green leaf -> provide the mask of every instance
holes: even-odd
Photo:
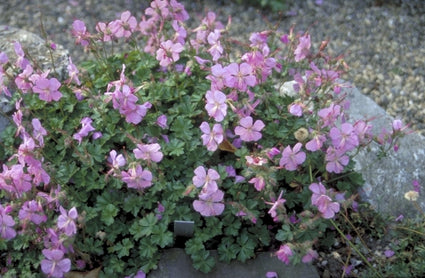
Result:
[[[255,237],[251,236],[244,230],[241,234],[239,238],[238,236],[237,243],[239,244],[240,248],[237,258],[239,261],[244,262],[247,260],[251,258],[255,255],[254,250],[256,245],[256,241]]]
[[[131,196],[129,192],[128,195],[129,195],[125,200],[123,206],[123,210],[126,212],[130,212],[134,215],[132,216],[137,216],[140,210],[143,205],[142,199],[138,196],[133,194]]]
[[[113,204],[109,204],[105,207],[104,207],[101,213],[101,220],[108,226],[112,225],[114,223],[114,219],[117,215],[119,211],[119,209],[115,206]]]
[[[291,231],[289,226],[283,224],[282,229],[278,230],[278,232],[275,237],[276,239],[277,240],[283,242],[288,241],[292,241],[293,239],[293,234]]]
[[[239,251],[239,247],[235,242],[234,244],[234,239],[230,237],[226,237],[224,238],[223,238],[217,249],[219,255],[219,259],[228,263],[232,260],[236,259],[237,255]]]
[[[157,245],[153,243],[152,242],[150,238],[146,237],[145,237],[141,239],[139,245],[139,254],[144,257],[147,258],[151,258],[158,250]]]
[[[157,225],[152,228],[152,234],[151,238],[152,242],[157,244],[158,245],[162,248],[166,247],[166,246],[171,244],[173,241],[173,235],[168,229],[167,225],[163,224],[159,225]]]
[[[215,263],[216,263],[214,258],[210,256],[210,252],[205,250],[201,250],[198,254],[190,256],[192,257],[193,263],[194,268],[204,273],[206,273],[210,272],[215,265]]]
[[[133,224],[130,228],[130,233],[136,238],[134,239],[138,239],[144,236],[148,236],[152,234],[154,228],[157,222],[157,219],[153,213],[151,213],[138,221],[133,223]]]
[[[121,241],[123,242],[119,242],[113,246],[109,247],[108,250],[110,252],[117,252],[118,259],[129,255],[130,254],[130,250],[134,247],[134,244],[127,238],[126,238]]]

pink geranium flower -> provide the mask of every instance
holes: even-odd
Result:
[[[298,165],[302,164],[305,160],[306,159],[306,155],[304,152],[300,151],[302,146],[302,144],[301,143],[297,143],[293,148],[292,150],[290,146],[288,146],[283,150],[281,160],[280,158],[279,165],[281,167],[285,167],[285,169],[289,171],[293,171],[297,169]]]
[[[194,171],[195,175],[192,180],[194,185],[197,187],[202,187],[206,190],[203,191],[209,192],[213,192],[217,190],[218,186],[216,181],[220,179],[220,175],[219,174],[216,170],[212,169],[208,169],[208,171],[207,172],[203,166],[198,166]]]
[[[282,198],[283,192],[282,190],[277,199],[277,200],[270,202],[264,202],[267,204],[272,205],[268,212],[271,216],[273,218],[275,218],[277,215],[277,211],[276,213],[277,208],[283,206],[283,205],[286,201],[286,200]]]
[[[220,190],[215,190],[217,191],[207,194],[202,194],[199,196],[200,200],[194,200],[193,205],[194,209],[202,215],[207,217],[220,215],[224,211],[225,205],[221,202],[223,199],[224,193]]]
[[[280,246],[280,248],[277,252],[276,250],[276,254],[279,260],[280,260],[286,264],[288,265],[289,263],[289,259],[293,254],[292,250],[291,249],[287,244]]]
[[[224,51],[219,39],[220,39],[220,31],[216,29],[208,35],[207,40],[211,47],[208,50],[208,54],[209,52],[212,57],[212,59],[214,62],[216,61],[220,58]]]
[[[80,20],[75,20],[72,25],[72,34],[75,38],[76,45],[77,44],[81,44],[82,46],[86,46],[89,44],[89,40],[90,34],[88,33],[84,22]]]
[[[111,150],[110,152],[110,156],[108,157],[108,161],[112,166],[113,169],[118,169],[126,164],[126,160],[122,154],[117,155],[117,153],[115,150]]]
[[[180,56],[179,55],[184,49],[183,45],[177,42],[178,43],[174,43],[170,40],[161,43],[159,48],[156,53],[156,58],[160,63],[161,67],[166,67],[175,62],[179,60]]]
[[[219,124],[214,124],[212,130],[207,122],[203,122],[200,127],[200,128],[203,133],[201,136],[203,143],[203,145],[207,146],[208,151],[213,151],[217,150],[219,144],[223,142],[223,138],[224,139],[222,126]]]
[[[350,151],[357,147],[359,144],[359,140],[354,128],[353,127],[350,123],[343,123],[340,128],[335,127],[331,128],[329,135],[332,141],[334,147],[343,151]]]
[[[64,273],[66,273],[70,271],[71,267],[71,263],[70,259],[66,258],[62,258],[64,257],[64,252],[60,250],[56,249],[51,250],[47,249],[43,249],[42,252],[46,259],[41,260],[41,267],[42,271],[50,277],[60,278],[63,277]]]
[[[4,208],[2,207],[4,206],[0,205],[0,236],[4,239],[8,240],[14,238],[16,235],[16,231],[12,228],[15,224],[15,222],[12,217],[8,214],[10,211],[8,207]]]
[[[62,206],[58,209],[60,209],[61,214],[58,218],[58,222],[57,224],[59,229],[63,230],[66,235],[69,236],[76,234],[77,230],[76,224],[75,222],[78,216],[78,213],[75,207],[71,208],[68,213]]]
[[[327,163],[326,166],[326,170],[329,172],[337,173],[337,174],[342,172],[345,166],[348,165],[349,161],[349,157],[344,153],[346,152],[341,150],[333,148],[332,146],[327,149],[325,158]]]
[[[253,118],[249,116],[248,116],[241,119],[238,126],[235,129],[235,134],[240,136],[241,140],[248,142],[257,141],[261,139],[262,135],[260,131],[265,127],[265,124],[260,120],[256,120],[253,124]]]
[[[211,81],[211,90],[220,90],[224,88],[225,77],[227,73],[226,69],[221,66],[223,65],[219,64],[217,64],[211,67],[211,74],[205,78]]]
[[[126,11],[121,14],[121,18],[112,22],[110,28],[115,37],[119,38],[123,37],[127,38],[131,36],[132,32],[134,31],[137,26],[137,21],[135,17],[131,15],[130,11]]]
[[[130,168],[127,172],[123,171],[121,173],[122,177],[122,181],[126,183],[129,188],[142,189],[150,187],[152,184],[152,173],[148,170],[143,170],[143,168],[139,165],[138,165],[134,168],[135,167]]]
[[[154,144],[137,144],[137,148],[133,150],[134,156],[135,154],[136,159],[142,159],[148,161],[159,162],[162,160],[163,156],[162,152],[159,150],[161,150],[161,146],[157,143],[152,143]]]
[[[295,56],[295,61],[298,62],[306,58],[310,51],[309,51],[311,46],[310,35],[308,34],[305,35],[299,38],[299,43],[297,47],[294,52]]]
[[[40,119],[35,118],[33,120],[32,118],[33,133],[33,137],[39,142],[39,146],[43,147],[44,145],[44,136],[48,135],[47,134],[47,131],[43,128],[39,120]]]
[[[24,220],[30,221],[37,225],[47,221],[47,217],[44,213],[43,209],[40,203],[34,200],[30,200],[32,201],[26,201],[22,206],[19,212],[19,218],[21,221]]]
[[[315,134],[312,139],[308,142],[305,144],[306,149],[313,152],[321,149],[323,145],[323,144],[326,140],[326,137],[323,135],[319,134]]]
[[[335,213],[339,212],[340,207],[339,203],[336,202],[332,202],[332,199],[328,196],[326,195],[327,193],[326,189],[323,184],[319,182],[320,183],[312,183],[309,187],[310,191],[314,192],[313,193],[311,197],[311,199],[312,205],[316,206],[321,214],[322,214],[323,218],[329,219],[334,217]]]
[[[265,181],[264,177],[260,176],[252,178],[248,182],[252,184],[253,184],[256,190],[259,191],[263,190],[266,184]]]
[[[47,102],[51,102],[52,100],[57,101],[62,97],[62,93],[58,90],[61,85],[61,83],[55,78],[48,79],[46,78],[41,77],[37,79],[33,88],[34,93],[38,93],[40,99],[45,101]]]
[[[214,90],[212,91],[208,90],[205,96],[206,98],[206,103],[205,108],[207,111],[209,116],[213,117],[217,122],[222,122],[225,117],[227,113],[226,95],[220,91]]]
[[[234,88],[240,91],[245,92],[248,86],[256,86],[257,82],[256,78],[253,72],[252,66],[247,63],[238,64],[236,63],[230,63],[226,68],[227,74],[225,79],[225,83],[227,87]]]

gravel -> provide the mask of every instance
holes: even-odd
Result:
[[[420,134],[425,135],[425,0],[392,0],[388,1],[370,0],[348,1],[339,0],[307,1],[287,0],[287,10],[280,13],[265,12],[250,6],[236,4],[230,1],[199,0],[195,1],[181,0],[192,17],[192,23],[196,24],[208,10],[214,11],[223,23],[227,22],[228,16],[232,17],[232,30],[234,36],[247,38],[251,32],[265,30],[279,21],[279,28],[286,32],[295,23],[295,31],[309,31],[317,47],[322,40],[329,39],[328,50],[332,56],[344,55],[344,59],[350,67],[350,72],[343,77],[351,82],[365,94],[371,97],[393,117],[400,118]],[[93,31],[97,21],[109,22],[119,16],[122,11],[129,10],[139,19],[150,2],[133,0],[117,1],[107,0],[100,3],[96,0],[41,1],[23,0],[10,0],[0,2],[0,24],[18,27],[42,35],[41,20],[48,38],[68,49],[74,62],[79,62],[87,56],[80,47],[75,45],[70,34],[70,27],[74,19],[80,19],[86,22],[89,31]]]

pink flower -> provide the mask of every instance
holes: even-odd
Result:
[[[33,85],[33,90],[34,92],[39,94],[39,98],[47,102],[51,102],[52,100],[57,101],[62,97],[62,93],[58,90],[61,85],[61,83],[55,78],[48,79],[46,78],[41,77],[36,80],[34,87]]]
[[[323,144],[326,140],[326,137],[323,135],[319,134],[315,134],[312,139],[308,142],[305,144],[306,149],[313,152],[321,149],[323,145]]]
[[[194,209],[202,215],[207,217],[220,215],[224,211],[225,205],[221,202],[223,199],[224,195],[223,191],[219,190],[215,190],[217,191],[207,194],[202,194],[199,196],[200,200],[194,200],[193,205]]]
[[[171,0],[170,2],[170,6],[173,11],[173,18],[176,20],[181,21],[185,21],[189,19],[189,15],[185,9],[183,4],[181,4],[175,0]]]
[[[32,201],[26,201],[22,206],[19,212],[19,218],[21,221],[24,220],[30,221],[37,225],[47,221],[47,217],[44,213],[43,209],[40,203],[34,200],[30,200]]]
[[[134,156],[135,154],[136,159],[142,159],[148,161],[159,162],[162,160],[163,156],[162,152],[160,151],[161,147],[158,143],[155,143],[151,144],[137,144],[137,148],[133,150]]]
[[[217,190],[218,186],[216,181],[220,179],[220,175],[219,174],[216,170],[212,169],[208,169],[208,173],[203,166],[198,166],[194,171],[195,175],[192,180],[194,185],[197,187],[201,187],[202,186],[205,190],[203,191],[209,192],[213,192]]]
[[[239,65],[236,63],[230,63],[226,68],[227,74],[225,79],[225,83],[227,87],[234,88],[240,91],[245,92],[248,86],[255,86],[257,83],[257,81],[252,68],[248,63],[243,63]]]
[[[35,118],[33,119],[32,120],[33,132],[33,136],[39,143],[40,147],[43,147],[44,145],[44,138],[45,137],[42,137],[47,135],[47,131],[43,128],[39,120],[40,119]]]
[[[322,119],[323,123],[322,128],[328,126],[332,126],[338,117],[339,116],[341,115],[341,107],[332,103],[330,106],[331,107],[321,109],[318,113],[319,117]]]
[[[306,154],[300,150],[302,146],[302,144],[301,143],[297,143],[293,148],[292,150],[290,146],[288,146],[283,150],[281,160],[280,158],[279,165],[281,167],[285,167],[285,169],[289,171],[293,171],[297,169],[298,165],[302,164],[305,160],[306,158]]]
[[[120,109],[121,114],[125,115],[127,117],[125,118],[128,123],[139,124],[143,119],[146,116],[147,112],[152,106],[150,102],[145,102],[144,104],[140,105],[135,105],[132,107],[127,107],[124,109]]]
[[[72,34],[75,38],[76,40],[76,44],[81,44],[82,46],[86,46],[89,44],[89,40],[90,34],[88,33],[84,22],[80,20],[75,20],[72,25]]]
[[[118,169],[126,164],[126,161],[123,155],[121,154],[117,155],[117,153],[115,150],[111,150],[110,152],[110,156],[108,158],[108,162],[112,164],[112,168],[117,169]]]
[[[297,47],[294,52],[295,56],[295,61],[298,62],[306,58],[309,53],[309,50],[311,46],[310,37],[309,33],[299,38],[299,43]]]
[[[102,35],[102,39],[101,40],[105,42],[110,41],[111,41],[114,34],[113,33],[111,29],[112,26],[113,28],[113,22],[111,22],[107,24],[103,22],[98,22],[95,27],[98,32]]]
[[[78,77],[79,71],[77,67],[72,63],[72,60],[70,56],[69,58],[69,62],[67,68],[69,77],[68,82],[69,85],[71,82],[75,82],[75,84],[80,85],[81,85],[81,83]]]
[[[345,154],[345,152],[335,148],[331,146],[332,147],[328,147],[325,158],[327,163],[326,165],[326,169],[328,172],[341,173],[346,165],[348,165],[349,161],[349,157]]]
[[[57,224],[58,228],[64,231],[64,232],[67,236],[71,236],[77,233],[77,230],[75,222],[78,216],[78,213],[75,207],[71,208],[68,213],[62,206],[58,209],[60,209],[61,214],[58,218],[58,222]]]
[[[256,120],[254,124],[253,121],[252,117],[248,116],[243,118],[242,118],[239,123],[240,125],[235,128],[235,134],[240,136],[241,140],[245,141],[246,142],[257,141],[261,139],[262,135],[260,131],[265,127],[265,124],[260,120]]]
[[[208,43],[212,46],[208,49],[208,53],[210,53],[214,62],[218,60],[220,58],[224,51],[219,39],[220,39],[220,31],[216,29],[208,35],[207,39]]]
[[[161,17],[165,18],[169,15],[168,2],[165,0],[155,0],[151,2],[150,7],[145,10],[145,14],[154,17],[158,17],[163,16]]]
[[[203,141],[203,145],[207,146],[208,151],[213,151],[217,150],[218,146],[223,140],[224,139],[222,126],[219,124],[214,124],[214,125],[211,131],[209,124],[207,122],[203,122],[200,126],[200,128],[203,133],[203,135],[201,135],[201,137]]]
[[[340,149],[340,150],[345,152],[353,150],[353,149],[359,145],[359,141],[357,136],[353,127],[350,123],[343,123],[340,129],[336,127],[331,128],[329,135],[335,148]]]
[[[302,107],[301,105],[297,103],[294,103],[289,106],[289,113],[295,116],[300,117],[302,116],[303,112]]]
[[[168,127],[167,124],[167,117],[166,115],[162,115],[158,117],[155,123],[160,127],[164,129]]]
[[[25,54],[20,43],[19,42],[15,42],[14,45],[14,50],[17,56],[17,61],[16,59],[15,65],[21,69],[25,69],[28,65],[30,65],[29,61],[25,58]]]
[[[286,201],[286,200],[282,198],[283,192],[282,190],[278,197],[274,202],[264,202],[267,204],[272,205],[268,212],[271,216],[273,218],[275,218],[277,215],[276,209],[279,207],[283,206],[283,205]]]
[[[317,184],[318,183],[314,183],[309,186],[309,188],[313,193],[311,199],[312,205],[316,206],[321,214],[322,214],[322,217],[326,219],[330,219],[334,217],[335,213],[339,212],[340,207],[339,203],[336,202],[332,202],[332,200],[329,196],[325,195],[327,194],[325,187],[321,183]]]
[[[134,31],[137,26],[137,21],[135,17],[131,15],[130,11],[126,11],[121,14],[121,18],[112,22],[110,28],[115,37],[119,38],[123,37],[127,38],[131,36],[132,32]]]
[[[260,176],[259,177],[255,177],[248,181],[249,183],[254,184],[255,189],[258,191],[259,191],[263,190],[266,184],[265,181],[264,177]]]
[[[142,189],[150,187],[152,184],[152,173],[148,170],[143,170],[143,168],[139,165],[137,165],[136,168],[133,167],[128,170],[128,172],[122,171],[121,173],[122,177],[122,181],[126,183],[129,188]]]
[[[221,66],[223,65],[219,64],[217,64],[211,67],[211,74],[205,78],[211,81],[211,90],[218,90],[218,91],[224,88],[225,77],[227,73],[226,69]]]
[[[332,202],[332,200],[329,196],[325,195],[322,195],[318,197],[315,205],[316,205],[318,209],[322,214],[323,218],[328,219],[335,217],[335,213],[339,212],[340,207],[339,203],[335,202]]]
[[[179,43],[174,43],[170,40],[166,41],[161,43],[159,48],[156,53],[156,59],[161,63],[159,64],[163,67],[167,67],[171,64],[179,60],[180,56],[179,57],[179,53],[183,51],[184,49],[183,45]]]
[[[220,91],[214,90],[212,91],[208,90],[206,94],[206,103],[205,108],[207,111],[209,116],[213,117],[217,122],[221,122],[225,117],[227,113],[226,95]]]
[[[267,272],[266,274],[266,278],[278,278],[278,274],[275,272]]]
[[[71,267],[71,263],[70,259],[66,258],[64,260],[64,252],[60,250],[56,249],[51,250],[47,249],[43,249],[42,252],[46,259],[41,260],[41,267],[42,271],[50,277],[60,278],[63,277],[64,273],[66,273],[70,271]]]
[[[15,224],[15,222],[12,217],[8,215],[9,211],[8,207],[4,208],[0,203],[0,236],[4,239],[8,240],[14,238],[16,235],[16,231],[12,228]]]
[[[33,87],[33,83],[30,80],[30,79],[31,74],[32,76],[33,70],[32,66],[28,64],[25,68],[15,79],[15,83],[20,90],[24,93],[26,93]],[[7,92],[6,95],[8,95]]]
[[[304,263],[308,263],[318,258],[318,254],[315,250],[311,249],[309,249],[306,254],[306,255],[303,256],[302,261]]]
[[[83,138],[87,136],[88,136],[89,132],[93,131],[96,129],[91,125],[92,121],[91,118],[87,117],[84,117],[81,121],[82,127],[79,132],[73,135],[73,138],[78,141],[79,141],[79,144],[81,144]]]
[[[246,162],[248,166],[253,166],[251,165],[258,166],[262,166],[262,165],[267,163],[269,161],[265,158],[264,158],[257,156],[245,156]]]
[[[286,264],[288,265],[289,263],[289,257],[293,255],[291,248],[287,245],[286,244],[279,247],[281,248],[277,251],[276,250],[276,254],[279,260],[280,260]]]

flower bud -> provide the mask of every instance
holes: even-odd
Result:
[[[302,127],[303,128],[301,128],[294,132],[294,135],[296,139],[300,142],[305,142],[309,135],[309,133],[307,129]]]

